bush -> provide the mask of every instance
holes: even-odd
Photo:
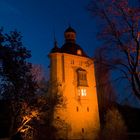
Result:
[[[121,115],[117,109],[115,108],[111,108],[113,109],[108,110],[106,114],[105,124],[102,130],[100,131],[98,139],[101,140],[127,140],[127,129],[123,119]]]

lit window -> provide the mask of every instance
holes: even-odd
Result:
[[[81,96],[86,96],[86,89],[81,89]]]
[[[81,91],[82,90],[78,89],[78,96],[81,96]]]
[[[86,90],[87,89],[78,89],[78,96],[86,96],[87,95]]]

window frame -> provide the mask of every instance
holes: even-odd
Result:
[[[88,86],[87,77],[87,71],[81,68],[78,68],[77,71],[77,86],[81,86],[86,87]]]

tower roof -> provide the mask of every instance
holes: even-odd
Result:
[[[88,57],[84,51],[79,45],[75,43],[76,37],[76,32],[70,25],[65,31],[64,33],[65,37],[65,42],[61,48],[60,49],[57,45],[57,42],[54,43],[54,47],[52,48],[51,53],[58,53],[56,52],[61,53],[66,53],[80,56],[87,57]]]
[[[61,51],[62,53],[66,53],[76,55],[78,55],[86,57],[88,56],[86,54],[83,50],[78,44],[69,42],[67,43],[66,43],[61,47]],[[80,51],[80,54],[77,52]]]
[[[76,32],[70,25],[65,31],[64,33],[71,32],[77,33]]]

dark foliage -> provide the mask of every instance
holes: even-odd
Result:
[[[129,139],[132,140],[139,140],[140,138],[140,126],[139,128],[140,124],[140,118],[139,120],[140,116],[140,109],[138,108],[131,107],[127,105],[122,105],[124,106],[117,104],[117,107],[119,111],[122,115],[124,120],[127,127]]]
[[[117,105],[117,106],[123,117],[127,126],[128,130],[128,132],[140,132],[140,126],[139,128],[140,124],[140,119],[139,121],[140,115],[140,109],[138,108],[134,108],[129,106],[123,105],[125,106],[119,105]]]
[[[8,34],[4,34],[2,30],[0,32],[0,61],[1,65],[0,74],[0,92],[2,99],[6,101],[9,105],[8,107],[10,115],[11,123],[9,126],[10,131],[10,135],[16,135],[17,131],[17,129],[21,126],[22,120],[23,115],[27,114],[25,105],[26,103],[26,106],[34,107],[35,99],[35,94],[37,86],[36,82],[33,79],[31,72],[32,65],[31,64],[27,62],[27,58],[31,57],[31,55],[30,51],[25,48],[22,43],[22,38],[21,33],[17,32],[18,31],[13,31]]]
[[[3,100],[3,102],[1,99],[0,104],[0,138],[4,138],[8,136],[9,134],[9,128],[10,120],[9,116],[10,114],[8,109],[9,103],[8,103]]]

